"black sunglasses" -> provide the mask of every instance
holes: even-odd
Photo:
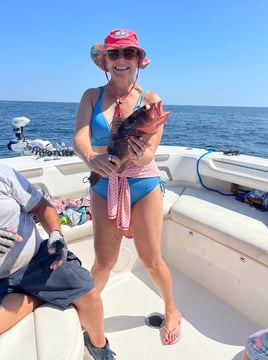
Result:
[[[118,59],[119,59],[120,56],[122,56],[127,60],[131,60],[135,58],[138,54],[138,50],[135,48],[126,48],[122,49],[115,49],[107,50],[107,55],[110,60],[114,61]]]

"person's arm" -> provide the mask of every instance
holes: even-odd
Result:
[[[68,252],[66,243],[63,235],[61,231],[61,226],[59,218],[56,210],[46,199],[42,197],[39,203],[32,209],[32,213],[36,214],[38,216],[39,220],[43,227],[49,235],[48,244],[48,250],[51,254],[55,253],[58,255],[56,261],[53,262],[50,267],[54,270],[61,265],[67,258],[67,254]]]
[[[77,114],[74,134],[73,143],[74,150],[77,156],[81,158],[90,168],[90,159],[96,155],[91,145],[91,141],[90,120],[92,115],[93,103],[92,96],[93,98],[93,89],[88,89],[83,95],[80,102]]]
[[[61,230],[61,226],[59,218],[56,210],[51,203],[44,198],[42,197],[38,204],[30,211],[35,214],[36,214],[46,232],[49,234],[54,230],[62,231]]]

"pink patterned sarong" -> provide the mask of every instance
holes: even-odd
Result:
[[[130,224],[131,210],[130,191],[128,182],[127,177],[141,178],[159,176],[161,174],[154,160],[147,165],[143,166],[139,166],[132,164],[126,167],[123,172],[119,173],[114,171],[109,178],[108,191],[108,218],[112,220],[112,219],[116,219],[116,226],[123,230],[124,235],[129,238],[133,237],[132,233],[129,227]]]

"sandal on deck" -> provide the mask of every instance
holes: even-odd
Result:
[[[162,328],[162,340],[164,345],[171,345],[175,344],[180,340],[181,336],[181,328],[182,316],[180,312],[178,312],[178,325],[175,327],[171,329],[168,329],[166,326]],[[167,333],[169,337],[175,331],[179,332],[178,333],[178,336],[172,341],[165,341],[165,336]]]

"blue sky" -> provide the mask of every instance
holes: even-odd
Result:
[[[152,63],[144,70],[140,70],[139,83],[142,87],[158,92],[166,105],[268,106],[268,0],[158,0],[158,5],[152,0],[119,1],[97,0],[11,0],[0,2],[0,100],[52,101],[79,102],[82,94],[86,88],[100,86],[106,82],[104,74],[94,65],[89,56],[89,48],[96,43],[101,43],[109,31],[116,28],[126,28],[134,30],[138,33],[141,46],[145,48]]]

